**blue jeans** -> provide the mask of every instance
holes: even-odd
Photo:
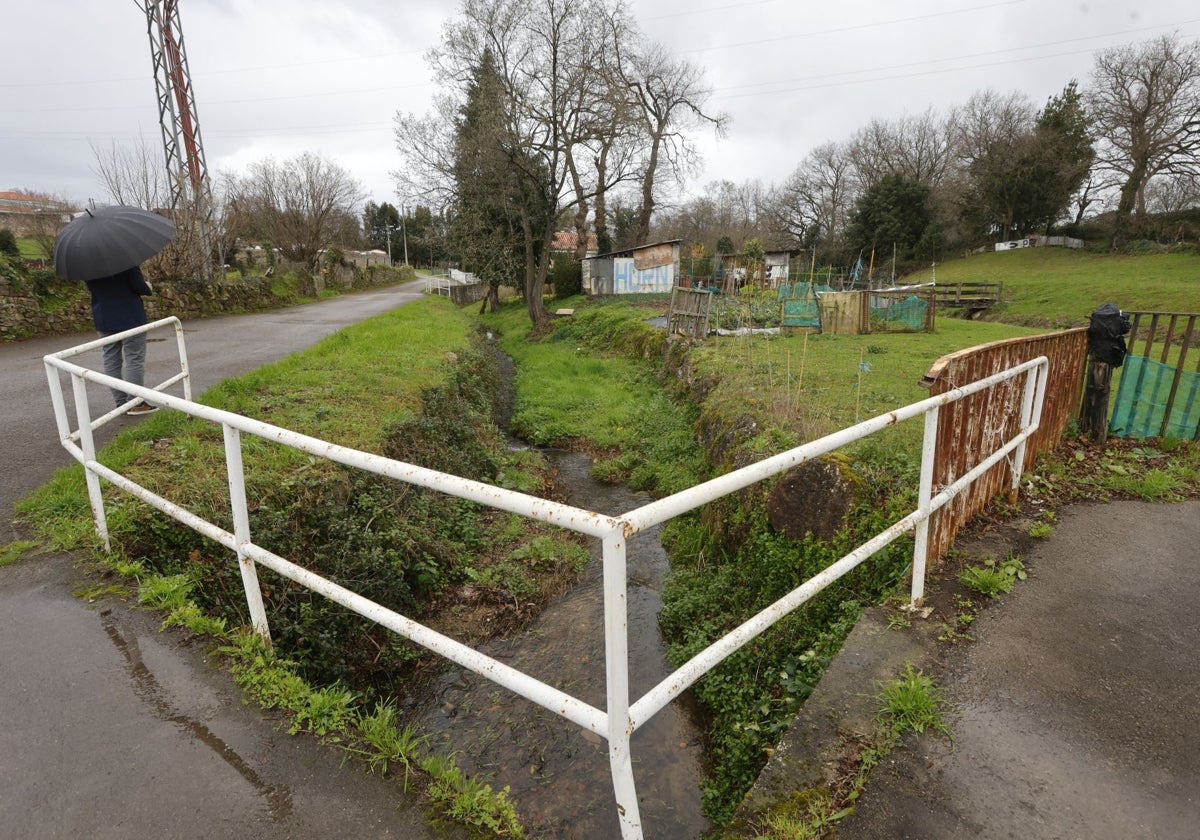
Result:
[[[102,350],[104,373],[109,376],[121,379],[140,386],[144,384],[144,367],[147,343],[146,333],[143,333],[105,346]],[[132,398],[129,394],[114,388],[111,392],[117,406],[121,406]],[[101,336],[110,336],[113,332],[100,332]]]

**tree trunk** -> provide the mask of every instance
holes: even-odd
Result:
[[[598,187],[594,200],[594,223],[597,240],[598,253],[609,253],[613,250],[611,237],[608,230],[606,192],[607,165],[608,145],[606,144],[596,159],[596,174]]]
[[[1115,212],[1113,237],[1111,247],[1114,251],[1124,248],[1128,243],[1132,232],[1132,213],[1137,203],[1138,196],[1145,178],[1147,163],[1143,158],[1136,161],[1126,181],[1121,187],[1119,203]]]
[[[568,157],[569,162],[568,166],[576,199],[576,210],[573,220],[577,239],[573,257],[580,262],[587,256],[588,236],[587,225],[588,207],[585,189],[572,159]]]
[[[550,241],[544,241],[541,255],[536,254],[534,234],[528,218],[522,218],[522,224],[525,242],[526,269],[525,286],[525,293],[527,308],[535,334],[543,332],[548,328],[550,319],[543,300]]]
[[[653,191],[661,136],[655,136],[652,140],[649,158],[646,170],[642,180],[642,204],[635,233],[635,247],[648,244],[650,225],[655,206]]]

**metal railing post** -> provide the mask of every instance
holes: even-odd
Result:
[[[633,773],[630,741],[633,729],[629,714],[628,635],[626,539],[624,533],[615,532],[602,537],[606,661],[608,749],[615,799],[623,840],[642,840],[643,835]]]
[[[67,416],[64,395],[61,380],[61,373],[56,369],[46,364],[45,369],[47,376],[50,390],[53,409],[60,442],[68,440],[72,434]]]
[[[251,541],[245,490],[243,463],[239,430],[222,423],[226,456],[230,501],[234,525],[235,546],[247,602],[254,630],[266,641],[270,642],[270,634],[255,563],[245,552],[245,548]]]
[[[188,364],[185,343],[185,338],[182,324],[178,319],[174,319],[174,326],[178,351],[180,367],[182,378],[184,399],[191,401],[192,397],[190,374],[190,369]]]
[[[83,375],[72,373],[73,392],[79,428],[79,435],[89,501],[98,533],[103,542],[105,551],[111,551],[111,547],[99,478],[89,465],[96,461],[96,454],[85,381]]]
[[[1037,428],[1040,424],[1046,386],[1049,373],[1048,368],[1033,367],[1027,374],[1022,399],[1020,422],[1020,431],[1024,433]],[[1019,492],[1020,482],[1023,473],[1026,447],[1028,438],[1023,438],[1013,452],[1011,495],[1015,498]]]
[[[916,605],[923,596],[926,569],[929,531],[930,527],[932,488],[940,407],[935,405],[925,414],[925,420],[918,494],[918,503],[917,512],[921,516],[915,527],[911,590],[911,604]]]

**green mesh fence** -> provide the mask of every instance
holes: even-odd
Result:
[[[778,296],[782,304],[781,321],[782,326],[819,328],[820,322],[816,293],[834,291],[832,287],[821,284],[811,284],[806,281],[789,284],[781,284],[778,289]]]
[[[874,297],[869,311],[872,331],[903,330],[919,331],[924,329],[928,302],[914,295],[900,299]]]
[[[1167,402],[1176,373],[1176,368],[1141,356],[1128,355],[1124,361],[1109,430],[1110,434],[1126,437],[1158,437],[1163,431],[1163,421]],[[1188,439],[1194,438],[1200,425],[1200,373],[1182,372],[1165,432],[1165,436]]]

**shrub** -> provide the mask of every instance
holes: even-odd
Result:
[[[19,258],[20,254],[20,250],[15,237],[11,230],[4,228],[0,228],[0,253],[15,258]]]
[[[553,261],[552,276],[555,298],[561,299],[580,294],[582,290],[582,265],[571,257],[565,256],[555,256]]]

